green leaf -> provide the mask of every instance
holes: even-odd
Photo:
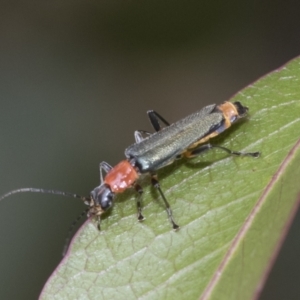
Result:
[[[74,238],[68,253],[47,283],[41,295],[41,299],[130,299],[138,298],[149,299],[232,299],[251,299],[259,290],[289,222],[295,211],[297,203],[297,196],[300,190],[300,153],[299,149],[300,121],[300,59],[298,58],[249,86],[233,97],[230,101],[239,101],[249,107],[249,117],[214,139],[213,143],[237,150],[254,152],[261,151],[261,157],[256,159],[249,157],[228,157],[221,151],[211,151],[195,159],[179,161],[159,172],[159,176],[162,188],[171,205],[175,219],[181,228],[177,233],[172,230],[160,198],[156,191],[146,184],[143,201],[143,210],[146,220],[139,224],[136,219],[136,207],[133,190],[117,198],[114,208],[102,222],[102,231],[98,232],[94,221],[87,221]],[[150,179],[146,177],[142,186]]]

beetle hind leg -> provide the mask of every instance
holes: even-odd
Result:
[[[156,175],[152,175],[151,178],[151,182],[154,187],[158,190],[164,202],[168,216],[169,219],[171,223],[173,228],[175,231],[179,229],[179,225],[176,224],[173,218],[172,210],[171,210],[170,206],[161,189]]]
[[[210,144],[206,144],[191,150],[187,150],[184,154],[185,157],[191,158],[201,154],[204,152],[215,148],[220,149],[226,152],[230,155],[241,156],[250,156],[256,158],[260,156],[260,152],[244,152],[234,151],[222,146],[214,145]]]

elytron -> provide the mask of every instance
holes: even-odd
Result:
[[[168,216],[174,230],[177,230],[179,227],[174,220],[170,206],[160,187],[156,172],[160,169],[183,157],[191,158],[196,156],[207,150],[215,148],[221,149],[231,155],[259,157],[260,152],[248,152],[246,153],[234,151],[224,147],[210,144],[208,140],[223,132],[239,119],[243,118],[247,115],[248,109],[239,102],[232,103],[227,101],[219,105],[214,104],[209,105],[194,113],[170,125],[162,116],[152,110],[148,111],[148,116],[155,132],[151,133],[145,131],[139,130],[134,133],[136,143],[128,147],[125,151],[126,158],[113,167],[105,162],[100,162],[100,185],[92,190],[89,197],[85,197],[75,194],[66,192],[36,188],[22,188],[11,191],[0,197],[0,201],[5,198],[14,194],[24,192],[33,192],[53,194],[73,197],[81,199],[88,207],[87,212],[88,217],[96,217],[99,231],[100,229],[101,215],[113,206],[115,196],[132,187],[137,191],[137,216],[139,221],[143,220],[141,200],[143,190],[137,181],[142,174],[149,174],[150,176],[152,185],[157,189],[165,205]]]

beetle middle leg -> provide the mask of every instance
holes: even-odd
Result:
[[[144,130],[136,130],[134,133],[134,135],[136,143],[140,143],[142,141],[147,137],[151,135],[152,133],[149,132]]]
[[[170,125],[163,117],[153,110],[148,110],[150,111],[147,111],[148,116],[153,127],[157,132],[161,130],[161,126],[159,122],[160,120],[165,126],[169,126]]]
[[[191,150],[187,150],[184,154],[185,157],[191,158],[201,154],[206,151],[215,148],[220,149],[226,152],[231,155],[242,156],[248,156],[255,157],[255,158],[260,156],[260,152],[244,152],[234,151],[222,146],[214,145],[208,143],[208,144],[201,145],[201,146]]]
[[[161,116],[156,112],[152,110],[149,110],[147,113],[151,123],[156,132],[160,131],[162,128],[159,121],[161,121],[165,126],[169,126],[170,124]],[[134,133],[134,135],[136,143],[140,143],[142,141],[147,137],[151,135],[152,133],[149,132],[144,130],[136,130]]]
[[[173,218],[172,210],[171,210],[170,206],[161,189],[156,175],[154,174],[152,174],[151,177],[151,182],[154,187],[158,190],[164,202],[168,216],[174,230],[178,230],[179,229],[179,225],[176,224]]]

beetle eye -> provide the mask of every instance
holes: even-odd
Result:
[[[98,200],[100,203],[101,208],[104,210],[105,210],[109,209],[112,205],[113,204],[112,202],[113,198],[111,190],[110,192],[104,195],[101,195],[101,199],[98,199]]]

